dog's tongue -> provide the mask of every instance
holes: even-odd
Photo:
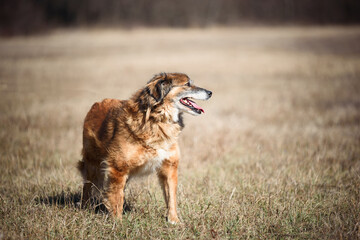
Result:
[[[188,100],[194,108],[195,108],[203,112],[204,113],[205,113],[204,109],[199,106],[194,102],[188,99]]]

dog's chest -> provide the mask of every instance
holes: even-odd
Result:
[[[169,150],[169,148],[160,148],[156,150],[155,149],[155,153],[149,154],[145,162],[140,168],[136,175],[146,175],[156,171],[159,167],[160,168],[164,160],[169,158],[174,155],[174,152]]]

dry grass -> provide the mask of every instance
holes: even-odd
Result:
[[[0,39],[0,182],[0,238],[48,239],[151,238],[179,239],[192,238],[245,238],[266,239],[303,238],[351,239],[360,238],[360,27],[345,28],[257,28],[192,30],[142,29],[130,31],[104,30],[59,31],[49,35],[24,38]],[[182,224],[173,226],[167,224],[164,217],[165,205],[155,177],[132,182],[126,193],[130,210],[125,213],[123,223],[115,221],[102,211],[82,210],[75,207],[80,195],[81,179],[74,166],[80,157],[82,121],[92,103],[106,97],[127,98],[154,74],[162,71],[178,71],[188,73],[197,84],[214,91],[213,99],[202,104],[207,113],[199,117],[186,116],[186,127],[181,137],[182,159],[180,164],[178,205]]]

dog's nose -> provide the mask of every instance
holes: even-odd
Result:
[[[206,91],[209,97],[213,96],[212,95],[212,92],[207,90],[208,91]]]

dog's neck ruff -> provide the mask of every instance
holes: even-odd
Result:
[[[130,104],[132,110],[126,114],[126,124],[129,131],[133,133],[132,136],[136,136],[137,140],[142,140],[146,146],[155,147],[161,145],[165,142],[173,142],[177,141],[177,139],[184,125],[182,119],[182,115],[176,108],[159,106],[155,109],[151,109],[149,108],[145,111],[141,111],[136,104]]]

